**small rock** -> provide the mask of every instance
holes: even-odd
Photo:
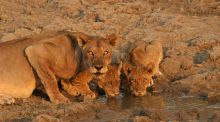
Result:
[[[220,101],[220,93],[213,92],[209,92],[211,93],[208,93],[208,102],[212,104],[219,103]]]
[[[198,114],[199,116],[198,110],[189,110],[191,111],[187,110],[180,110],[177,116],[179,116],[180,120],[183,121],[191,120],[194,121],[198,119]]]
[[[6,33],[8,34],[4,34],[0,41],[1,42],[5,42],[11,40],[16,39],[16,36],[12,33]]]
[[[220,112],[217,111],[212,117],[210,117],[209,121],[212,122],[219,122],[220,120]]]
[[[137,116],[134,118],[134,122],[153,122],[155,121],[146,116]]]
[[[23,28],[19,29],[18,28],[15,32],[15,35],[18,37],[24,37],[32,34],[32,32],[30,30]]]
[[[40,34],[42,31],[42,29],[34,29],[33,32],[37,34]]]
[[[218,60],[216,59],[220,58],[220,46],[216,46],[218,47],[214,47],[212,52],[210,54],[210,58],[213,60]]]
[[[10,33],[14,33],[15,31],[15,29],[13,28],[8,28],[4,30],[5,32]]]
[[[183,61],[180,67],[185,70],[189,70],[193,65],[193,64],[192,60],[187,60],[189,61]]]
[[[8,104],[12,104],[16,101],[15,100],[13,97],[5,95],[0,95],[0,105]]]
[[[40,115],[39,115],[32,120],[32,122],[60,122],[60,120],[52,116],[46,115],[47,114],[42,114]]]
[[[201,64],[208,59],[209,55],[207,51],[204,51],[196,53],[194,57],[193,56],[194,59],[193,60],[195,64]]]
[[[0,20],[7,21],[11,21],[12,19],[9,15],[1,13],[0,18]]]

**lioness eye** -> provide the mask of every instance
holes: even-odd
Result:
[[[109,53],[109,51],[104,51],[104,55],[110,54]]]
[[[88,51],[89,56],[90,55],[94,55],[92,51]]]
[[[143,81],[146,82],[149,80],[146,78],[144,78]]]

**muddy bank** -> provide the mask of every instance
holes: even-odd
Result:
[[[150,0],[104,0],[100,1],[96,0],[77,0],[73,1],[65,0],[0,0],[0,43],[9,40],[43,33],[50,30],[63,30],[78,31],[93,35],[105,36],[117,32],[121,38],[120,46],[116,47],[116,50],[122,53],[127,53],[130,44],[140,41],[144,41],[148,42],[155,39],[159,39],[163,46],[164,57],[160,66],[163,76],[155,78],[155,84],[152,95],[139,98],[135,98],[126,96],[122,93],[116,100],[106,100],[103,96],[97,100],[88,102],[79,102],[72,97],[73,104],[55,106],[49,103],[48,98],[40,93],[36,94],[25,100],[16,100],[16,104],[10,105],[0,106],[0,121],[48,121],[46,120],[56,121],[135,121],[139,122],[144,121],[166,121],[170,120],[175,121],[220,121],[220,110],[219,106],[220,102],[220,27],[220,4],[219,0],[190,0],[186,1],[178,0],[160,0],[156,1]]]

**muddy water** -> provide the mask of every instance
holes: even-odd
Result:
[[[213,116],[216,116],[216,113],[218,113],[220,109],[220,104],[215,104],[213,105],[208,103],[208,101],[204,98],[200,98],[193,96],[178,96],[180,97],[169,95],[171,94],[148,95],[141,97],[135,97],[128,95],[121,94],[121,95],[115,98],[111,98],[107,99],[103,96],[103,97],[98,98],[98,102],[104,104],[109,107],[108,113],[105,115],[100,116],[101,120],[109,120],[124,120],[139,121],[134,118],[138,116],[144,117],[148,117],[146,118],[148,119],[143,121],[148,121],[149,118],[154,121],[172,121],[176,120],[181,121],[208,121],[217,120],[215,117],[213,120]],[[108,119],[103,119],[103,118],[107,118]]]
[[[67,121],[74,122],[110,122],[133,122],[166,121],[175,121],[186,122],[190,121],[197,122],[220,122],[220,104],[218,103],[213,104],[208,102],[207,98],[203,98],[199,97],[181,95],[183,96],[173,95],[170,93],[160,93],[148,95],[141,97],[135,97],[121,93],[118,97],[112,98],[107,99],[103,94],[97,100],[91,101],[78,102],[74,100],[71,104],[57,105],[59,106],[53,105],[47,100],[42,99],[42,97],[34,96],[28,99],[24,100],[18,100],[15,104],[11,105],[0,106],[0,121],[30,121],[42,114],[51,116],[65,122]]]

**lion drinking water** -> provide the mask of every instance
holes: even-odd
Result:
[[[156,75],[157,74],[161,74],[159,70],[159,63],[161,62],[162,58],[162,47],[160,43],[156,41],[154,41],[149,44],[146,44],[148,43],[141,41],[143,42],[138,43],[132,47],[129,57],[130,61],[129,62],[127,61],[123,63],[123,71],[126,77],[126,83],[125,83],[129,91],[136,96],[142,96],[146,94],[146,88],[152,86],[154,82],[153,81],[152,76]]]

